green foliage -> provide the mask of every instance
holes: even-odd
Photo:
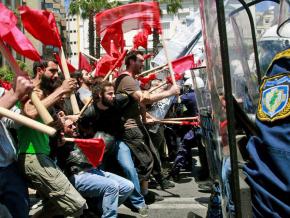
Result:
[[[5,66],[0,67],[0,79],[3,81],[12,82],[14,78],[14,74],[11,70],[7,65],[3,65]]]
[[[0,80],[10,82],[10,84],[13,80],[15,76],[15,74],[8,65],[3,65],[5,66],[0,67]],[[17,61],[17,62],[21,70],[28,73],[31,77],[32,74],[32,71],[29,69],[28,68],[25,62],[18,60]]]

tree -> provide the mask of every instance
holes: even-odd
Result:
[[[88,24],[88,31],[89,47],[89,51],[90,55],[95,56],[98,58],[100,57],[100,38],[97,36],[95,36],[95,25],[94,18],[97,13],[104,9],[115,7],[120,5],[121,4],[117,1],[101,0],[73,0],[70,5],[70,6],[69,10],[71,15],[80,15],[84,19],[88,19],[89,23]],[[95,49],[96,46],[96,51]]]

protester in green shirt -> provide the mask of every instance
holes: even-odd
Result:
[[[43,203],[43,208],[35,215],[38,217],[51,217],[59,215],[76,217],[81,215],[86,204],[85,200],[75,189],[64,174],[60,170],[49,156],[50,152],[49,141],[48,135],[39,132],[28,127],[22,127],[18,130],[19,148],[19,165],[21,170],[30,183],[38,192],[44,200]],[[76,87],[76,82],[74,79],[64,80],[61,85],[58,75],[58,66],[57,62],[49,60],[50,61],[35,62],[33,66],[34,77],[32,80],[35,87],[35,91],[46,108],[50,109],[55,104],[62,100],[63,96],[71,93]],[[29,99],[28,101],[23,104],[23,110],[25,114],[31,118],[39,120],[37,111]]]

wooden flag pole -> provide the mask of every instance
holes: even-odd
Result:
[[[30,94],[30,98],[36,109],[39,115],[45,124],[49,124],[53,122],[53,118],[52,117],[49,113],[47,109],[42,103],[35,92],[33,90]],[[10,51],[3,42],[4,41],[0,40],[0,49],[2,54],[5,58],[14,72],[15,72],[16,76],[28,76],[27,74],[22,71],[16,61],[12,55]]]
[[[183,117],[181,118],[166,118],[161,120],[164,121],[179,121],[194,120],[199,120],[199,118],[197,117]]]
[[[100,60],[82,51],[81,52],[81,53],[90,58],[96,61],[98,61]]]
[[[113,69],[109,71],[103,79],[102,82],[103,82],[108,79],[111,74],[112,74],[113,70]]]
[[[0,108],[0,115],[6,117],[7,117],[15,121],[16,122],[29,127],[49,135],[49,136],[53,136],[56,132],[56,129],[36,121],[23,115],[13,112],[5,108],[1,107]]]
[[[83,114],[88,107],[93,101],[93,98],[91,98],[83,107],[78,115],[78,120],[81,116],[82,117]]]
[[[74,138],[70,138],[64,137],[66,138],[62,138],[67,142],[74,142],[75,139]]]
[[[167,67],[167,64],[166,64],[159,66],[148,70],[141,73],[137,75],[138,77],[148,74],[152,72],[160,69],[161,68]],[[165,70],[163,69],[159,71]]]
[[[63,47],[61,47],[60,52],[61,64],[63,71],[65,79],[69,79],[70,78],[70,74],[68,68],[66,60],[63,49]],[[74,93],[72,93],[70,97],[71,104],[72,106],[73,114],[79,114],[80,112],[80,110],[77,102],[76,97]]]
[[[162,43],[164,51],[167,61],[170,73],[172,80],[173,85],[176,85],[176,82],[173,69],[172,64],[172,63],[169,58],[167,49],[166,44],[163,33],[162,32],[161,37]]]

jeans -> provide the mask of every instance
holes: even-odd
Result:
[[[129,196],[129,200],[133,207],[137,209],[141,208],[145,206],[145,201],[143,195],[141,194],[141,190],[137,172],[133,162],[130,150],[128,146],[122,141],[117,141],[116,144],[114,151],[115,154],[118,162],[122,168],[125,174],[127,179],[131,181],[134,185],[134,189],[131,195]]]
[[[83,197],[92,198],[98,198],[103,199],[95,206],[102,208],[102,218],[113,217],[117,217],[117,211],[118,205],[122,204],[132,192],[135,186],[129,181],[117,175],[97,169],[92,169],[85,172],[80,173],[72,176],[71,180],[77,190],[81,193]]]
[[[25,180],[23,179],[18,171],[17,164],[13,163],[6,167],[0,168],[0,203],[6,206],[13,217],[22,218],[27,218],[28,216],[29,209],[27,188]],[[1,213],[0,216],[1,218]]]

